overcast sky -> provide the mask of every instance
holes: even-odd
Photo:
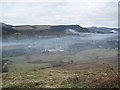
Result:
[[[46,25],[50,24],[54,25],[63,24],[77,24],[85,27],[92,26],[102,26],[113,27],[117,27],[118,25],[118,4],[117,0],[114,0],[114,2],[111,0],[105,2],[105,0],[103,1],[94,1],[92,0],[91,2],[87,0],[79,2],[75,2],[75,0],[69,1],[70,2],[66,1],[66,3],[64,0],[55,2],[57,1],[54,0],[53,2],[48,2],[47,0],[38,2],[35,2],[35,0],[29,2],[26,0],[24,1],[26,2],[17,2],[14,0],[10,1],[12,0],[4,0],[5,1],[1,3],[2,5],[2,10],[0,11],[0,15],[2,15],[2,18],[0,18],[0,22],[2,22],[14,25],[33,24],[39,24]]]

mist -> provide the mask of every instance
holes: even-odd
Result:
[[[87,33],[80,33],[77,35],[68,35],[59,37],[51,36],[53,37],[42,36],[36,39],[37,38],[28,39],[30,38],[26,39],[13,40],[5,41],[5,39],[2,43],[3,53],[3,57],[6,56],[4,57],[14,56],[19,55],[17,56],[24,54],[32,54],[50,52],[61,52],[68,51],[75,52],[76,50],[73,50],[77,47],[74,45],[80,45],[80,46],[77,50],[80,51],[86,49],[95,48],[99,47],[98,48],[102,47],[107,48],[109,48],[108,43],[109,45],[109,42],[113,40],[117,42],[118,41],[117,37],[118,35],[117,31],[116,33],[103,34]]]

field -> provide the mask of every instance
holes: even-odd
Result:
[[[9,71],[24,70],[26,70],[34,68],[44,68],[51,67],[52,62],[56,62],[55,61],[57,62],[62,61],[65,63],[66,63],[72,60],[75,63],[80,63],[78,62],[82,63],[87,62],[89,63],[90,61],[94,62],[92,61],[97,60],[98,63],[100,61],[102,63],[99,59],[101,59],[113,57],[117,57],[117,50],[101,49],[94,49],[92,50],[87,50],[73,54],[71,54],[67,52],[62,52],[54,53],[35,55],[30,55],[29,58],[23,55],[24,56],[19,56],[7,58],[8,59],[12,62],[9,66]],[[108,61],[110,60],[101,60],[104,62]],[[117,58],[116,59],[117,61]]]
[[[85,50],[77,53],[72,54],[68,52],[61,52],[44,54],[36,55],[32,55],[29,57],[23,56],[19,56],[7,58],[11,61],[11,64],[9,66],[9,72],[7,73],[3,73],[3,88],[30,88],[32,87],[37,88],[41,87],[42,88],[67,88],[97,88],[101,87],[116,88],[118,87],[118,63],[117,50],[113,49],[93,49],[89,50]],[[57,63],[57,65],[56,66],[53,64],[55,64]],[[69,62],[74,61],[71,63]],[[55,63],[52,62],[57,62]]]

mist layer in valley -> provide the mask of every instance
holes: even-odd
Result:
[[[53,67],[55,63],[58,66],[62,66],[57,64],[60,63],[64,63],[63,66],[67,66],[66,63],[75,62],[75,63],[87,60],[87,61],[102,58],[116,57],[117,56],[118,44],[118,29],[114,28],[98,27],[91,27],[85,28],[78,25],[60,25],[56,26],[44,25],[36,25],[30,26],[32,25],[15,26],[9,25],[2,23],[1,22],[2,26],[2,57],[4,61],[3,64],[4,66],[4,62],[8,64],[8,62],[11,69],[12,67],[12,70],[23,68],[30,68],[35,66],[40,68],[43,67]],[[38,66],[35,65],[39,64],[38,65]]]
[[[4,41],[2,42],[3,56],[4,57],[17,56],[27,54],[47,53],[50,52],[48,53],[52,52],[50,53],[59,52],[71,52],[73,53],[78,52],[84,50],[96,48],[100,48],[113,49],[117,48],[118,36],[118,34],[117,33],[107,34],[103,34],[87,33],[79,33],[79,35],[68,35],[60,37],[50,36],[42,36],[38,38],[26,39]]]

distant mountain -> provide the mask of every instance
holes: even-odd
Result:
[[[84,28],[78,25],[59,25],[55,26],[49,25],[26,25],[14,26],[2,23],[0,23],[2,27],[2,32],[3,38],[5,38],[9,36],[13,37],[14,38],[23,37],[21,38],[26,37],[35,37],[39,36],[52,35],[60,36],[65,35],[73,34],[72,32],[68,32],[67,30],[72,29],[78,32],[88,32],[90,31],[86,28]]]
[[[113,33],[117,31],[118,29],[117,28],[113,28],[101,27],[100,27],[93,26],[88,28],[91,32],[96,33]]]
[[[17,26],[9,25],[4,23],[0,23],[0,27],[2,27],[2,33],[3,39],[8,38],[6,37],[17,38],[24,38],[28,37],[29,38],[48,35],[62,36],[64,35],[79,34],[80,32],[95,33],[106,33],[115,32],[110,30],[114,30],[116,31],[118,30],[114,28],[98,27],[93,27],[85,28],[78,25],[59,25],[55,26],[51,25],[21,25]]]
[[[0,23],[0,31],[2,31],[2,36],[3,38],[7,38],[7,37],[19,32],[19,31],[11,28],[14,26],[2,23]]]
[[[11,25],[10,25],[3,23],[0,22],[0,27],[12,28],[11,27],[13,26]]]
[[[30,25],[32,26],[28,25],[23,25],[25,26],[14,26],[13,28],[21,32],[25,32],[23,33],[27,32],[28,33],[32,32],[36,32],[40,34],[40,35],[44,34],[42,35],[61,35],[66,34],[66,30],[68,29],[72,29],[79,32],[89,32],[87,28],[84,28],[78,25],[60,25],[56,26],[44,25]]]

